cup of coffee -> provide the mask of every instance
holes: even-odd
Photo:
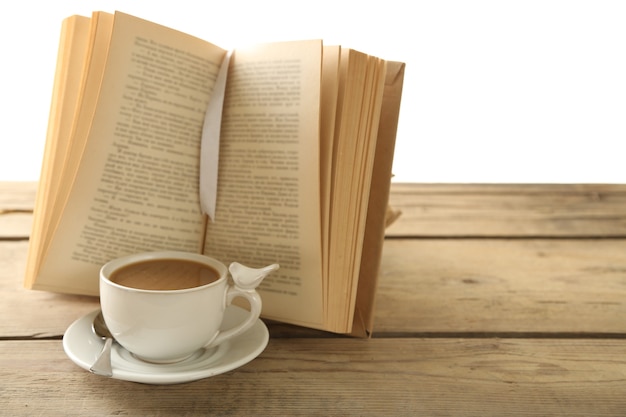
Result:
[[[172,251],[162,251],[136,254],[112,260],[100,269],[100,301],[104,319],[116,341],[140,360],[157,363],[171,363],[185,359],[200,349],[213,347],[248,330],[257,320],[261,312],[262,302],[256,288],[265,276],[279,267],[275,264],[261,269],[248,268],[238,263],[231,264],[229,268],[217,260],[201,254]],[[250,305],[250,311],[246,320],[231,329],[220,330],[226,308],[237,297],[244,297]],[[228,283],[229,269],[235,284]]]

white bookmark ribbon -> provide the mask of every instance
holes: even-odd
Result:
[[[200,159],[200,167],[199,188],[201,209],[202,213],[208,215],[211,220],[215,222],[215,217],[217,190],[220,137],[222,113],[228,70],[232,51],[228,51],[222,61],[210,99],[205,116],[202,132]]]

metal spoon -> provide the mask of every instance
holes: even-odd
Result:
[[[90,367],[90,371],[95,374],[108,377],[112,377],[111,354],[111,350],[113,338],[103,319],[102,312],[100,311],[93,321],[93,329],[96,334],[105,340],[104,345],[94,364]]]

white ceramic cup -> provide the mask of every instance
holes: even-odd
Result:
[[[117,342],[138,358],[149,362],[164,363],[176,362],[185,359],[200,349],[216,346],[231,338],[243,333],[255,323],[260,315],[262,304],[260,296],[255,289],[263,277],[255,282],[241,282],[230,285],[228,281],[228,270],[224,264],[207,256],[192,253],[172,251],[162,251],[136,254],[112,260],[104,265],[100,271],[100,302],[105,322]],[[219,279],[208,284],[185,289],[169,290],[151,290],[134,288],[121,285],[110,280],[111,274],[123,267],[142,261],[169,259],[194,261],[208,266],[219,272]],[[226,308],[235,297],[242,297],[248,300],[250,307],[250,313],[246,320],[231,329],[220,331]]]

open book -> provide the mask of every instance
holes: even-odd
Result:
[[[281,269],[266,279],[260,287],[264,318],[333,332],[367,336],[372,331],[372,311],[383,238],[395,138],[405,65],[313,40],[270,43],[235,50],[230,59],[222,113],[215,215],[211,220],[201,212],[199,198],[199,167],[203,123],[219,70],[228,51],[203,40],[127,14],[96,12],[91,17],[71,16],[63,23],[45,153],[35,211],[25,282],[26,288],[98,296],[98,270],[109,259],[132,253],[165,249],[207,253],[227,264],[234,260],[255,267],[279,262]]]

